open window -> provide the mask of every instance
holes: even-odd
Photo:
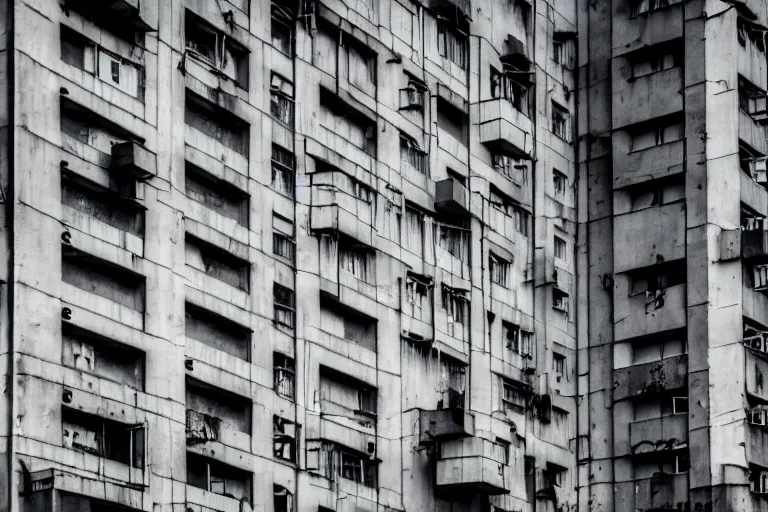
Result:
[[[502,379],[502,403],[504,410],[511,410],[515,412],[522,412],[526,407],[531,395],[531,391],[530,387],[521,382],[516,381],[509,379]]]
[[[299,426],[294,422],[276,415],[273,418],[273,439],[274,457],[284,461],[293,463],[297,462],[297,449]]]
[[[271,188],[279,193],[289,197],[293,197],[295,188],[295,158],[293,153],[287,149],[276,144],[272,144],[271,167]]]
[[[293,127],[294,115],[294,84],[276,73],[272,73],[271,78],[270,95],[271,99],[270,104],[270,110],[272,117],[281,123],[289,127]]]
[[[67,13],[71,10],[78,13],[86,19],[116,36],[132,44],[144,44],[144,33],[155,31],[141,16],[141,3],[135,0],[113,0],[105,2],[104,0],[62,0],[60,3]]]
[[[409,272],[406,277],[405,284],[405,304],[403,309],[414,318],[431,323],[434,282],[432,278],[416,274]]]
[[[272,46],[290,57],[293,51],[293,24],[294,14],[291,9],[280,2],[272,2],[271,9],[271,36]]]
[[[294,291],[275,282],[273,286],[274,310],[274,320],[277,324],[288,328],[293,329],[295,325],[295,295]]]
[[[84,452],[128,465],[133,468],[144,469],[145,460],[146,428],[144,424],[131,425],[120,423],[70,408],[62,408],[62,440],[64,447]]]
[[[768,470],[753,465],[750,469],[750,474],[749,478],[750,484],[750,492],[757,494],[768,494]]]
[[[529,114],[528,93],[530,85],[527,80],[527,73],[522,80],[520,73],[509,73],[501,72],[492,67],[490,71],[491,81],[491,98],[502,98],[506,100],[518,111],[527,117]]]
[[[552,307],[553,309],[567,314],[569,311],[569,294],[565,291],[557,287],[553,287],[553,292],[552,297],[553,303]]]
[[[420,149],[417,141],[403,132],[400,132],[400,152],[401,166],[411,167],[420,173],[426,175],[428,174],[428,156],[426,152]]]
[[[294,508],[294,498],[292,493],[284,487],[279,485],[273,485],[274,512],[293,512]]]
[[[235,41],[229,36],[208,23],[201,17],[187,10],[185,20],[186,49],[188,55],[208,65],[217,75],[234,81],[237,86],[244,89],[248,89],[248,52],[243,45]]]
[[[496,255],[490,252],[489,257],[489,269],[491,282],[499,285],[505,288],[510,288],[510,278],[512,262]]]
[[[273,355],[274,389],[277,394],[292,401],[295,397],[295,363],[294,359],[283,354],[276,352]]]
[[[238,500],[251,500],[252,494],[252,473],[229,465],[210,458],[187,452],[187,484],[207,491],[212,493],[231,497]]]

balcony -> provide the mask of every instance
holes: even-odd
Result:
[[[505,462],[505,455],[502,447],[487,440],[473,437],[442,442],[440,458],[437,462],[436,475],[436,486],[438,490],[445,491],[449,493],[473,493],[487,495],[496,495],[509,493],[511,489],[511,474]]]
[[[688,502],[688,474],[675,474],[657,473],[649,478],[635,480],[632,487],[634,502],[634,506],[629,508],[633,510],[677,510],[677,504]]]
[[[679,66],[627,80],[619,76],[614,82],[614,87],[619,90],[613,97],[613,104],[614,126],[622,127],[679,112],[682,108],[682,67]]]
[[[768,153],[768,142],[766,138],[766,127],[763,120],[762,122],[758,114],[754,117],[740,108],[738,112],[739,118],[739,139],[743,141],[751,147],[757,152],[764,154]]]
[[[615,310],[614,317],[624,319],[616,323],[615,332],[615,340],[622,340],[649,335],[662,331],[680,328],[686,326],[686,284],[679,284],[665,288],[659,297],[648,297],[643,293],[632,296],[627,296],[626,290],[614,291]]]
[[[516,108],[506,99],[498,98],[479,103],[480,133],[480,142],[488,146],[492,151],[518,158],[531,158],[533,149],[532,121]]]
[[[439,11],[449,9],[456,9],[462,13],[466,17],[471,17],[471,0],[429,0],[429,8]]]
[[[667,143],[641,150],[629,152],[629,138],[613,136],[613,168],[617,170],[614,174],[614,188],[625,187],[652,179],[659,179],[682,171],[684,144],[682,140]]]
[[[334,231],[339,232],[367,245],[371,245],[373,218],[373,202],[374,192],[365,186],[340,171],[318,173],[312,176],[311,197],[311,214],[310,227],[313,232],[327,232]]]
[[[765,261],[768,260],[768,231],[762,230],[751,230],[747,231],[741,231],[741,256],[745,259]]]
[[[463,215],[468,213],[468,195],[466,187],[453,178],[447,178],[436,183],[435,196],[435,208],[442,210]]]
[[[615,272],[623,272],[631,269],[645,267],[655,264],[660,256],[666,261],[676,260],[685,257],[685,202],[679,202],[671,204],[643,209],[615,217],[614,245],[617,249],[615,256]]]
[[[749,439],[747,445],[747,463],[754,464],[763,467],[768,467],[768,427],[759,425],[748,424],[748,434]]]
[[[681,388],[687,386],[688,363],[686,354],[647,363],[614,370],[614,402],[634,397],[658,393],[663,391]]]
[[[638,421],[630,423],[630,444],[633,455],[648,454],[663,450],[674,449],[686,444],[688,439],[688,414],[675,414],[652,419]]]
[[[97,22],[103,20],[107,23],[117,25],[122,25],[123,30],[129,29],[136,32],[148,32],[156,30],[146,23],[141,17],[140,0],[65,0],[61,3],[67,8],[73,9],[78,12],[86,12]]]
[[[450,408],[452,409],[432,410],[424,410],[420,411],[419,422],[419,438],[420,444],[430,444],[436,441],[443,441],[462,438],[470,436],[474,436],[474,416],[462,408]]]
[[[134,141],[129,141],[116,144],[112,146],[110,171],[120,176],[130,177],[135,180],[140,181],[145,181],[154,177],[157,173],[157,164],[156,155],[148,150],[143,146]]]
[[[766,62],[765,56],[750,39],[746,36],[743,47],[740,43],[736,46],[737,52],[738,73],[758,87],[764,90],[768,89],[768,66]]]

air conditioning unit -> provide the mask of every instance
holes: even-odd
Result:
[[[762,157],[754,159],[750,163],[752,178],[758,183],[768,183],[768,161],[766,157]]]
[[[754,408],[749,413],[749,423],[755,425],[766,426],[766,410],[758,408]]]

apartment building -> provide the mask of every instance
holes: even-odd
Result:
[[[0,372],[4,380],[0,403],[0,511],[99,512],[217,512],[535,511],[576,510],[579,485],[577,419],[576,270],[576,2],[517,0],[18,0],[1,3],[3,77],[0,185],[3,221],[0,274]],[[736,259],[724,265],[732,274],[742,267]]]
[[[590,34],[580,44],[579,139],[579,248],[577,260],[579,299],[589,306],[577,315],[581,377],[579,415],[579,455],[580,509],[599,502],[601,510],[768,510],[768,467],[765,412],[768,397],[762,381],[767,369],[766,239],[764,221],[768,208],[766,185],[766,32],[768,28],[765,2],[627,1],[595,3],[579,13],[579,33]]]

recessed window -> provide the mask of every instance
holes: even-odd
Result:
[[[275,458],[288,462],[295,463],[297,460],[297,443],[299,427],[294,422],[276,415],[273,415],[273,452]]]
[[[295,242],[293,238],[294,234],[294,227],[293,222],[282,216],[273,212],[273,254],[281,257],[293,263],[295,259]]]
[[[274,283],[273,289],[274,307],[274,321],[278,324],[293,329],[295,320],[295,295],[293,290],[281,285]]]
[[[287,55],[292,55],[293,25],[293,13],[287,8],[272,2],[271,11],[271,38],[273,47]]]
[[[630,17],[635,17],[644,14],[650,14],[656,11],[682,2],[682,0],[630,0]]]
[[[422,174],[427,175],[428,173],[428,157],[427,153],[420,149],[416,140],[402,132],[400,133],[400,145],[401,167],[412,168]]]
[[[682,174],[667,179],[653,180],[650,182],[637,185],[628,189],[630,197],[632,211],[674,203],[685,199],[685,186],[684,175]]]
[[[511,262],[497,256],[491,253],[489,257],[489,267],[491,279],[491,282],[507,288],[510,286],[510,275]]]
[[[567,189],[568,184],[568,180],[567,176],[563,173],[555,169],[553,172],[553,185],[554,191],[556,196],[560,196],[564,195]]]
[[[564,240],[557,236],[554,236],[554,250],[555,258],[565,261],[567,261],[567,244]]]
[[[248,89],[248,53],[244,47],[225,34],[208,23],[200,17],[187,10],[185,22],[186,46],[187,54],[213,68],[217,75],[231,79],[241,88]]]
[[[554,102],[551,103],[552,117],[552,133],[558,137],[570,143],[570,115],[568,110]]]
[[[294,88],[292,83],[274,72],[271,76],[270,95],[270,111],[273,118],[285,125],[292,126],[294,118]]]
[[[553,369],[552,367],[554,373],[559,376],[565,373],[566,358],[563,354],[553,353]]]
[[[455,64],[462,69],[465,69],[467,64],[468,42],[467,34],[447,20],[438,20],[437,24],[438,48],[438,52],[440,56],[447,59]]]
[[[655,125],[640,129],[631,134],[630,151],[639,151],[661,145],[677,141],[682,139],[684,135],[684,123],[674,120],[658,120]]]
[[[274,389],[277,394],[288,399],[293,400],[295,396],[295,363],[294,359],[283,354],[276,352],[273,355],[274,383]]]
[[[271,169],[272,167],[271,185],[272,189],[279,193],[290,197],[294,197],[295,181],[294,175],[295,163],[295,159],[293,153],[283,147],[276,144],[272,144],[272,150]]]
[[[528,106],[528,87],[520,81],[515,79],[517,75],[502,73],[491,67],[491,96],[494,98],[503,98],[510,102],[516,110],[527,116],[529,115]]]

